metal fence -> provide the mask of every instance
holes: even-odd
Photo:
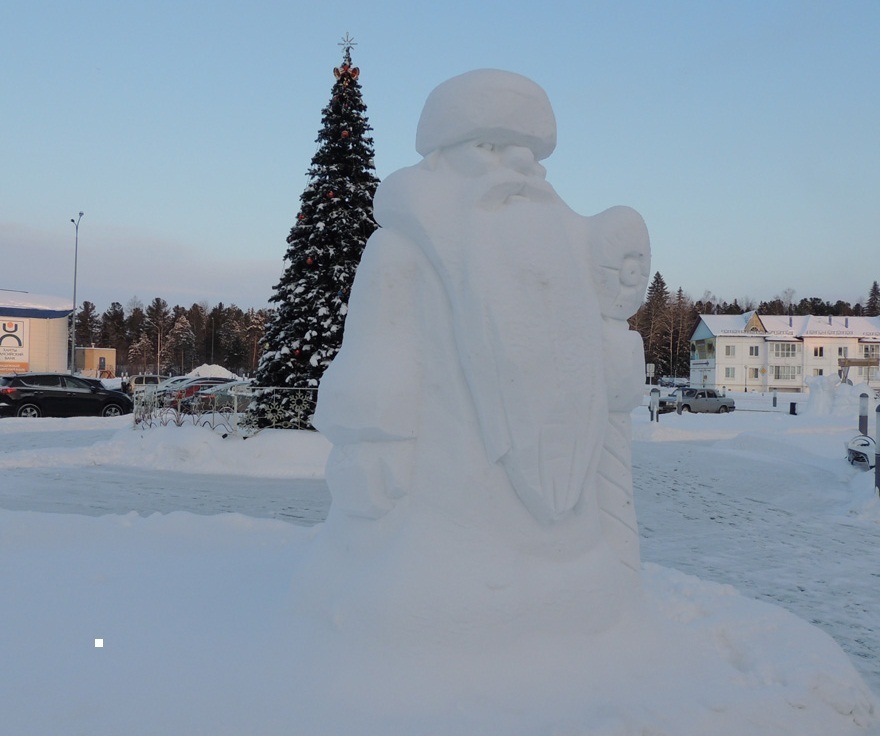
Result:
[[[213,386],[211,391],[201,392],[186,398],[170,399],[153,391],[136,393],[134,408],[134,427],[139,428],[192,425],[207,427],[224,434],[235,434],[247,437],[267,428],[313,430],[310,420],[314,412],[317,399],[317,388],[254,387],[238,385],[223,391],[222,385]]]

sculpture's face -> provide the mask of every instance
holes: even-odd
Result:
[[[513,144],[497,145],[487,141],[471,140],[448,147],[440,151],[440,157],[451,172],[467,179],[474,180],[481,190],[479,201],[484,204],[495,205],[508,204],[518,199],[545,202],[556,196],[554,191],[545,180],[546,170],[536,159],[532,151],[527,147]]]

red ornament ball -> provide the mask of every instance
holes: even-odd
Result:
[[[308,265],[312,265],[314,261],[312,257],[308,257],[306,260],[306,262]]]
[[[298,357],[301,353],[301,350],[299,349],[295,349],[294,351],[294,355]]]
[[[332,191],[331,191],[327,193],[328,198],[333,198],[335,195],[336,194]]]
[[[343,130],[341,134],[342,137],[344,138],[348,138],[350,134],[348,130]]]

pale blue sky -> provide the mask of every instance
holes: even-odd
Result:
[[[560,126],[557,150],[546,162],[549,180],[576,211],[590,215],[618,203],[640,210],[652,235],[654,270],[698,300],[708,288],[720,299],[770,299],[790,287],[801,297],[861,301],[880,274],[880,9],[878,0],[723,2],[624,1],[466,2],[249,2],[0,0],[0,287],[56,296],[72,295],[74,228],[70,221],[81,209],[77,296],[104,309],[114,300],[165,298],[171,304],[205,301],[264,307],[282,270],[287,234],[295,217],[345,34],[355,37],[353,54],[374,134],[378,177],[419,161],[413,144],[418,116],[430,89],[455,74],[479,67],[503,68],[529,76],[547,90]]]

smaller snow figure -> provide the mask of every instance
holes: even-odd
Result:
[[[392,174],[378,189],[373,207],[381,228],[369,240],[353,288],[344,344],[322,380],[314,423],[335,445],[327,467],[334,516],[411,523],[436,515],[459,523],[515,553],[570,560],[588,556],[595,564],[583,564],[586,590],[636,584],[640,564],[632,495],[628,415],[641,399],[644,361],[640,337],[626,323],[643,299],[650,265],[648,233],[638,213],[620,206],[589,218],[572,212],[547,182],[540,160],[550,155],[556,143],[556,121],[544,91],[530,80],[508,72],[481,69],[446,81],[430,94],[419,122],[416,145],[423,162]]]

